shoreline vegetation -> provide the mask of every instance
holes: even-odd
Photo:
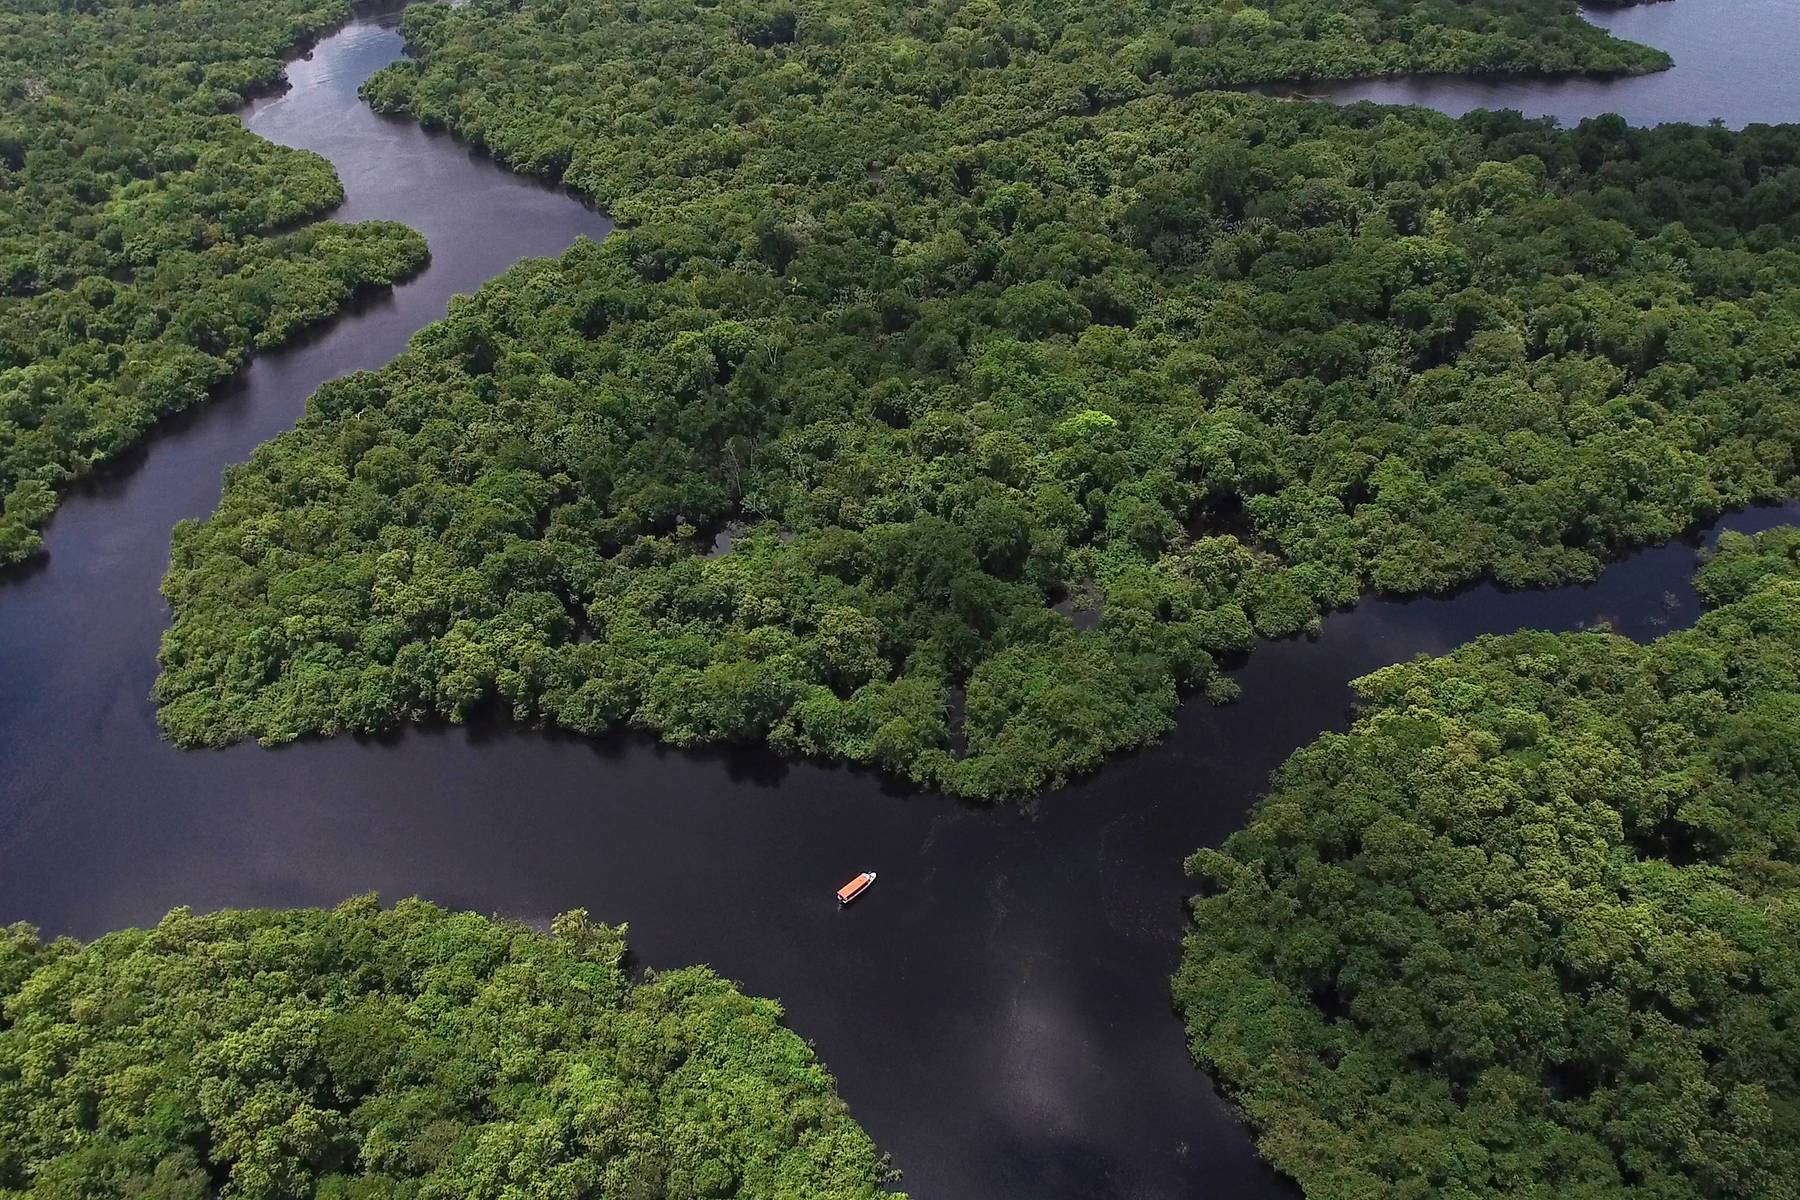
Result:
[[[329,163],[317,155],[276,145],[247,131],[234,111],[252,94],[279,81],[285,57],[348,17],[350,5],[327,0],[65,5],[26,0],[0,15],[0,568],[36,556],[59,490],[139,443],[161,418],[203,402],[256,351],[270,348],[337,313],[358,293],[389,286],[423,268],[429,253],[420,235],[388,221],[348,225],[316,221],[343,201],[342,188]]]
[[[833,1080],[772,1001],[747,997],[704,967],[628,975],[624,929],[590,923],[580,911],[556,917],[547,932],[408,900],[386,910],[365,896],[328,910],[172,912],[153,928],[113,932],[84,946],[66,938],[47,943],[22,924],[0,931],[0,1196],[128,1196],[199,1200],[223,1194],[248,1200],[416,1200],[584,1196],[876,1200],[897,1177],[837,1097]]]
[[[1187,863],[1201,887],[1174,992],[1196,1058],[1247,1113],[1263,1155],[1318,1200],[1372,1196],[1793,1197],[1800,1174],[1800,1076],[1793,1045],[1800,998],[1800,529],[1785,527],[1752,537],[1727,533],[1695,579],[1708,610],[1695,627],[1641,645],[1609,632],[1503,635],[1376,672],[1357,682],[1363,711],[1349,733],[1324,735],[1281,766],[1245,829]]]
[[[408,11],[410,58],[368,81],[370,103],[454,133],[621,216],[618,233],[514,268],[453,305],[391,364],[322,386],[299,426],[230,471],[217,515],[175,529],[156,697],[164,731],[183,746],[375,730],[500,705],[514,718],[589,734],[631,724],[679,746],[731,740],[875,766],[963,797],[1000,801],[1054,786],[1166,731],[1183,695],[1229,700],[1234,659],[1365,595],[1585,581],[1611,556],[1737,506],[1795,495],[1800,475],[1800,127],[1631,127],[1287,102],[1218,88],[1371,69],[1653,71],[1667,58],[1594,31],[1565,0],[1180,0],[1077,11],[1045,0],[475,0]],[[1318,1200],[1388,1196],[1793,1197],[1800,1164],[1800,530],[1723,537],[1697,575],[1700,622],[1642,645],[1604,631],[1499,636],[1364,676],[1357,723],[1290,756],[1243,830],[1187,861],[1199,888],[1172,993],[1195,1057],[1249,1117],[1263,1156]],[[547,929],[363,896],[331,910],[187,912],[84,944],[0,929],[0,1194],[387,1198],[597,1195],[877,1200],[897,1178],[775,1002],[747,997],[708,970],[630,971],[625,932],[565,913]],[[27,0],[0,19],[0,333],[0,563],[34,554],[58,484],[112,455],[260,348],[424,263],[423,241],[400,225],[303,225],[342,198],[329,163],[251,138],[227,110],[280,72],[276,54],[343,14],[311,2],[76,5]]]
[[[1484,577],[1520,587],[1586,579],[1623,547],[1661,540],[1733,506],[1792,495],[1796,471],[1800,136],[1792,127],[1631,129],[1609,117],[1567,131],[1499,112],[1454,121],[1416,110],[1300,105],[1232,92],[1171,93],[1241,62],[1318,61],[1345,20],[1409,47],[1459,47],[1472,65],[1527,28],[1537,57],[1626,54],[1562,3],[1430,10],[1495,28],[1416,27],[1379,2],[1326,17],[1304,6],[1076,14],[1034,3],[672,6],[619,10],[579,0],[411,8],[402,25],[413,53],[364,85],[372,105],[450,129],[518,169],[557,178],[629,222],[604,242],[516,268],[460,302],[390,367],[327,384],[299,426],[232,472],[218,515],[177,529],[158,694],[165,731],[184,746],[380,729],[497,704],[514,718],[589,733],[629,723],[676,745],[767,740],[780,751],[867,763],[968,798],[1012,798],[1056,785],[1166,731],[1183,694],[1234,695],[1219,665],[1371,590],[1432,593]],[[1078,591],[1103,603],[1081,630],[1051,606]],[[744,524],[728,554],[705,555],[712,530]]]

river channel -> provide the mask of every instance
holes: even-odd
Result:
[[[0,918],[84,937],[155,920],[170,907],[331,904],[366,890],[540,922],[573,906],[630,927],[635,956],[648,967],[707,962],[754,993],[778,997],[839,1078],[842,1094],[920,1198],[1291,1197],[1296,1191],[1260,1163],[1242,1126],[1188,1058],[1166,989],[1180,950],[1184,855],[1238,828],[1272,768],[1297,747],[1351,719],[1350,679],[1390,662],[1518,627],[1573,629],[1604,621],[1637,638],[1692,622],[1698,609],[1688,581],[1699,539],[1643,551],[1615,564],[1595,586],[1516,594],[1481,586],[1448,598],[1370,602],[1329,618],[1320,637],[1260,645],[1240,674],[1245,698],[1225,709],[1190,703],[1169,739],[1027,809],[985,810],[902,789],[872,774],[745,753],[678,754],[634,735],[592,742],[496,726],[412,729],[394,738],[180,753],[159,740],[151,701],[170,525],[215,507],[222,469],[295,422],[320,381],[387,361],[450,301],[518,260],[608,232],[608,220],[564,193],[512,176],[451,139],[372,114],[354,95],[360,81],[401,52],[393,15],[363,14],[289,67],[290,89],[245,111],[252,130],[329,156],[349,193],[337,219],[393,218],[424,232],[434,253],[428,270],[300,343],[260,357],[212,403],[165,428],[137,455],[70,496],[48,530],[49,559],[0,579]],[[1676,25],[1780,8],[1791,64],[1800,0],[1679,1],[1609,18]],[[1800,118],[1791,65],[1732,111],[1758,119]],[[831,891],[865,867],[880,871],[878,888],[843,912]],[[1732,515],[1723,526],[1749,530],[1800,518],[1795,505]],[[1686,91],[1663,102],[1695,120],[1716,115]]]
[[[1293,91],[1343,104],[1361,100],[1425,106],[1457,116],[1475,109],[1516,109],[1530,117],[1554,117],[1566,125],[1606,113],[1617,113],[1634,125],[1717,121],[1734,130],[1753,123],[1800,122],[1800,76],[1794,55],[1800,47],[1800,0],[1721,0],[1703,5],[1689,0],[1654,0],[1629,6],[1589,5],[1582,14],[1618,37],[1659,47],[1674,57],[1673,69],[1644,76],[1623,78],[1500,76],[1419,76],[1334,83],[1309,83]]]

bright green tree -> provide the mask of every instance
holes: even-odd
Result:
[[[1488,637],[1447,656],[1388,668],[1357,682],[1365,709],[1350,733],[1321,737],[1282,766],[1246,829],[1188,862],[1201,887],[1174,992],[1196,1056],[1246,1111],[1264,1154],[1317,1200],[1373,1197],[1790,1198],[1800,1194],[1800,575],[1800,529],[1727,539],[1697,581],[1713,606],[1695,628],[1639,645],[1609,632]]]
[[[331,910],[174,912],[153,928],[112,933],[84,946],[14,927],[0,938],[0,1197],[96,1197],[363,1200],[570,1200],[591,1196],[875,1199],[892,1174],[836,1096],[831,1079],[773,1002],[748,998],[703,967],[638,975],[625,969],[624,930],[591,924],[580,911],[556,918],[547,933],[407,900],[386,911],[366,897]]]

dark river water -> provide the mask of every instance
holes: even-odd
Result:
[[[413,331],[520,256],[556,253],[579,235],[603,236],[608,221],[563,194],[510,176],[452,141],[373,115],[354,98],[357,83],[400,51],[391,19],[364,16],[289,68],[293,89],[248,111],[255,131],[330,156],[349,191],[340,218],[393,217],[425,232],[435,255],[428,271],[300,345],[260,357],[235,386],[66,503],[48,531],[49,561],[0,581],[0,918],[82,936],[154,920],[172,906],[329,904],[366,890],[539,921],[577,905],[610,922],[628,921],[637,957],[651,967],[707,962],[756,993],[779,997],[840,1079],[842,1094],[921,1198],[1288,1197],[1294,1190],[1260,1164],[1243,1129],[1188,1058],[1166,988],[1179,954],[1185,854],[1238,828],[1271,769],[1297,746],[1350,720],[1349,679],[1390,662],[1521,626],[1569,630],[1603,620],[1647,638],[1697,615],[1688,581],[1697,543],[1675,543],[1624,559],[1592,587],[1520,594],[1479,587],[1448,599],[1369,603],[1329,619],[1320,638],[1261,645],[1243,671],[1244,700],[1226,709],[1190,704],[1166,741],[1026,810],[987,811],[899,789],[871,775],[749,754],[680,754],[633,736],[594,742],[495,728],[414,730],[385,743],[342,739],[269,750],[177,752],[159,741],[150,700],[170,525],[215,506],[221,469],[294,422],[322,379],[389,360]],[[1678,1],[1631,19],[1773,11],[1792,5]],[[831,891],[865,867],[882,878],[852,910],[839,911]],[[1734,515],[1724,525],[1749,530],[1800,517],[1795,506]],[[1758,92],[1769,116],[1793,98]]]

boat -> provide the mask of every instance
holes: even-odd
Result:
[[[877,878],[876,872],[868,871],[858,875],[837,890],[837,899],[841,905],[847,905],[863,893]]]

